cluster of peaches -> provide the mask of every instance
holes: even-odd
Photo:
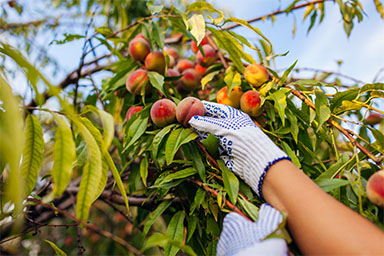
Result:
[[[200,42],[200,50],[195,41],[191,41],[191,49],[196,56],[196,61],[194,62],[188,59],[179,59],[179,55],[176,49],[168,47],[164,52],[160,51],[151,51],[151,46],[149,42],[142,34],[138,34],[134,39],[130,41],[128,50],[131,57],[143,65],[142,67],[130,73],[127,78],[126,83],[126,88],[131,94],[138,95],[146,93],[150,90],[150,83],[148,75],[149,71],[156,72],[164,76],[173,78],[172,82],[176,87],[179,92],[189,92],[201,89],[201,79],[205,74],[207,69],[216,62],[218,57],[216,51],[209,43],[209,39],[206,37]],[[151,109],[151,118],[154,124],[160,128],[177,121],[187,127],[190,118],[195,115],[204,115],[204,107],[202,103],[198,98],[192,97],[186,97],[177,105],[172,101],[168,99],[161,99],[155,102]],[[251,90],[243,93],[241,86],[235,86],[228,94],[227,85],[218,91],[216,98],[218,103],[225,104],[237,108],[254,117],[260,115],[261,111],[261,103],[259,91]],[[244,76],[245,80],[254,87],[258,87],[269,80],[269,75],[267,70],[263,66],[256,64],[252,64],[245,69]],[[134,113],[138,112],[143,108],[140,106],[133,106],[127,110],[126,120],[129,120]]]

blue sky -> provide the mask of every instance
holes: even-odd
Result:
[[[298,60],[296,67],[308,67],[327,70],[339,71],[339,72],[356,78],[365,82],[372,82],[378,71],[384,67],[384,21],[375,10],[373,1],[363,0],[362,5],[367,15],[361,23],[356,23],[349,38],[344,31],[340,13],[337,5],[333,2],[325,2],[326,15],[323,21],[320,25],[316,25],[308,35],[306,31],[309,25],[309,19],[303,22],[304,9],[295,11],[295,16],[291,15],[287,16],[284,14],[278,16],[276,21],[273,25],[270,20],[266,22],[256,22],[252,24],[259,28],[271,41],[274,47],[275,53],[283,53],[289,50],[289,54],[285,57],[277,58],[277,69],[285,68],[292,64],[295,60]],[[278,9],[279,7],[284,8],[292,1],[246,0],[221,0],[216,1],[217,5],[231,11],[233,16],[248,20],[269,13]],[[292,30],[294,22],[294,16],[296,19],[296,36],[292,37]],[[248,30],[242,29],[237,31],[246,36],[250,34]],[[342,65],[338,68],[337,61],[339,60],[344,61]],[[383,83],[384,77],[384,73],[382,73],[380,79]],[[251,42],[257,38],[248,37]]]

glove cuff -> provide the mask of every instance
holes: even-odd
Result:
[[[291,158],[287,156],[283,156],[276,159],[271,162],[269,162],[267,166],[264,169],[261,175],[257,186],[257,190],[256,192],[259,196],[261,200],[265,201],[262,191],[262,186],[264,178],[267,172],[270,168],[273,165],[278,162],[282,160],[287,160],[291,161]]]

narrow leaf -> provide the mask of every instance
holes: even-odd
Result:
[[[203,39],[206,33],[205,28],[205,21],[203,15],[199,14],[195,14],[189,19],[188,19],[187,23],[191,33],[196,40],[197,42],[197,44],[198,46]]]
[[[228,194],[229,197],[233,204],[236,204],[239,188],[239,182],[236,176],[227,168],[222,160],[218,160],[220,161],[217,161],[221,170],[222,170],[224,186],[225,189]]]
[[[50,245],[58,256],[67,256],[67,254],[62,250],[54,243],[48,240],[43,240],[46,242]]]
[[[147,72],[149,80],[150,80],[150,84],[155,88],[159,90],[162,94],[165,94],[163,86],[164,84],[164,76],[163,76],[156,72],[150,71],[148,72]]]
[[[56,128],[55,141],[53,152],[53,157],[54,161],[51,173],[53,180],[54,184],[53,193],[53,197],[59,196],[63,193],[70,181],[72,173],[72,166],[76,158],[76,149],[75,144],[72,137],[72,132],[70,128],[67,124],[64,119],[57,115],[55,116],[58,127]]]
[[[318,127],[317,132],[321,128],[322,124],[327,121],[330,117],[331,112],[329,107],[328,106],[328,100],[323,90],[317,89],[315,91],[316,96],[315,103],[316,111],[316,115],[318,123]]]
[[[152,148],[153,157],[155,158],[157,157],[158,149],[160,144],[164,138],[169,132],[172,128],[176,126],[176,124],[171,124],[165,127],[156,134],[153,140],[152,144]]]
[[[140,174],[142,181],[145,186],[147,186],[146,179],[147,181],[148,171],[148,156],[146,156],[141,160],[140,167]]]
[[[23,158],[22,163],[20,169],[22,177],[25,179],[25,194],[28,195],[31,193],[36,183],[39,172],[41,168],[44,155],[44,148],[45,146],[43,136],[43,131],[39,121],[34,115],[29,115],[26,120],[26,129],[25,133],[26,135],[26,139],[23,152]]]
[[[153,211],[148,219],[145,224],[143,230],[143,237],[144,235],[145,237],[149,230],[152,225],[161,214],[172,204],[172,200],[167,200],[163,202]]]
[[[6,199],[12,201],[15,206],[15,214],[21,213],[22,207],[22,201],[24,197],[24,180],[20,178],[21,176],[19,167],[20,165],[20,160],[23,149],[24,139],[24,133],[23,129],[24,125],[22,114],[19,109],[19,101],[13,94],[11,88],[0,74],[0,151],[1,159],[4,159],[9,168],[9,177],[5,186],[6,195]]]
[[[167,237],[171,238],[173,241],[182,242],[184,231],[184,224],[183,224],[185,216],[185,212],[183,211],[178,211],[172,218],[168,226],[167,233],[166,232]],[[175,256],[179,250],[180,249],[172,245],[169,244],[164,247],[164,255],[169,256]]]
[[[189,129],[181,128],[179,128],[171,133],[167,140],[165,148],[166,163],[169,165],[172,161],[174,157],[174,156],[180,147],[180,146],[189,142],[195,139],[198,135]]]

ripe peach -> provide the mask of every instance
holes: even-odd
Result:
[[[144,37],[142,33],[140,33],[136,35],[135,38],[139,38],[144,39],[150,46],[150,43],[146,37]]]
[[[383,116],[377,113],[371,112],[365,120],[364,122],[367,124],[371,125],[375,125],[379,123],[380,123],[380,122],[383,118]]]
[[[160,51],[156,51],[149,53],[145,59],[145,67],[150,71],[155,71],[163,75],[164,75],[165,72],[166,62],[164,54]]]
[[[168,56],[169,59],[168,64],[168,68],[173,68],[175,66],[176,62],[173,56],[169,55]]]
[[[179,58],[179,55],[176,49],[171,47],[169,49],[168,47],[165,51],[166,54],[173,57],[175,61],[176,60]]]
[[[269,80],[269,74],[266,68],[261,65],[257,64],[251,64],[245,69],[244,73],[244,77],[247,81],[247,82],[256,87],[258,87]]]
[[[200,50],[196,56],[196,60],[198,64],[202,65],[203,67],[207,67],[213,64],[215,61],[217,57],[216,51],[213,48],[213,47],[207,44],[202,46],[204,53],[205,57],[204,58]]]
[[[372,203],[377,205],[380,206],[384,206],[384,169],[381,170],[376,172],[372,175],[370,177],[368,180],[366,187],[366,191],[368,198]]]
[[[153,104],[151,108],[150,115],[152,120],[154,124],[160,127],[163,127],[176,121],[176,104],[172,101],[168,99],[160,99]]]
[[[182,73],[185,70],[190,68],[194,68],[194,63],[191,61],[187,59],[182,59],[177,63],[177,67],[178,71]]]
[[[140,38],[134,38],[134,39],[130,41],[128,49],[130,55],[137,61],[144,61],[147,56],[150,52],[150,45],[144,39]]]
[[[169,77],[176,77],[180,76],[180,74],[177,70],[173,69],[167,69],[166,76]],[[172,81],[171,83],[175,85],[178,83],[179,79]]]
[[[132,106],[127,110],[126,117],[126,121],[128,122],[129,120],[133,115],[134,114],[142,110],[144,108],[141,106]]]
[[[187,69],[183,72],[182,73],[181,81],[184,89],[189,90],[194,90],[199,88],[201,84],[200,83],[200,76],[197,71],[193,68],[189,68],[191,69]]]
[[[204,75],[207,69],[207,68],[204,67],[199,64],[198,63],[195,67],[196,71],[202,76]]]
[[[199,49],[198,48],[196,41],[192,40],[191,44],[191,48],[194,53],[197,53]],[[208,41],[206,37],[204,37],[202,41],[200,43],[201,46],[208,44]]]
[[[260,94],[258,91],[251,90],[246,92],[241,96],[240,102],[240,106],[242,111],[253,117],[257,116],[261,113],[261,109],[260,104],[261,103]]]
[[[129,92],[135,95],[140,95],[141,93],[142,87],[145,86],[145,93],[146,91],[147,93],[150,88],[149,79],[147,73],[147,71],[142,69],[138,69],[138,70],[131,72],[128,76],[126,82],[126,87]]]
[[[239,108],[240,106],[240,99],[243,94],[242,88],[239,86],[235,86],[230,93],[228,97],[228,89],[226,85],[225,87],[221,88],[217,94],[216,97],[217,102],[223,104],[231,106],[235,108]]]
[[[178,103],[176,110],[176,118],[179,123],[186,127],[190,126],[189,125],[188,123],[191,118],[196,115],[203,116],[204,116],[205,112],[205,109],[203,103],[198,99],[194,97],[187,97]]]

